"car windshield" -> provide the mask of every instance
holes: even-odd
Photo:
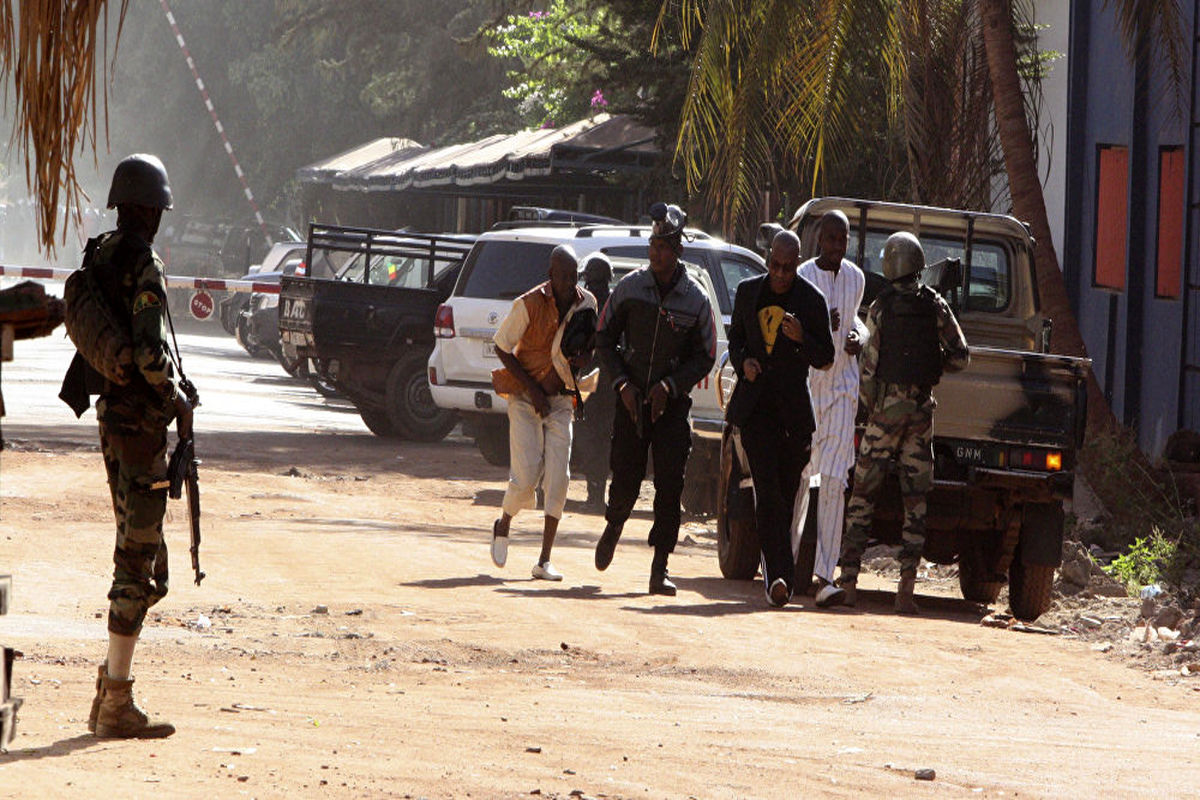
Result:
[[[502,241],[492,240],[478,242],[467,258],[457,294],[464,297],[488,299],[514,299],[543,281],[547,279],[550,254],[554,248],[554,244],[523,241]]]
[[[971,311],[997,312],[1006,309],[1010,301],[1011,283],[1008,252],[1001,246],[990,242],[975,240],[972,244],[972,263],[963,267],[970,274],[966,308]],[[947,258],[964,259],[964,242],[960,239],[925,234],[919,237],[924,251],[927,264],[933,264]],[[867,235],[863,261],[859,266],[865,271],[882,275],[882,254],[884,245],[891,232],[870,230]],[[852,230],[847,249],[847,257],[853,259],[858,249],[858,230]]]

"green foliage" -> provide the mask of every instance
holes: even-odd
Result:
[[[502,23],[486,31],[488,54],[518,66],[506,72],[510,84],[503,91],[503,96],[517,101],[517,111],[527,124],[553,126],[565,124],[586,116],[589,110],[601,110],[608,104],[599,88],[589,97],[579,90],[579,79],[587,65],[589,53],[579,44],[596,38],[607,17],[602,8],[598,13],[590,14],[578,3],[568,4],[567,0],[552,0],[547,10],[508,15]]]
[[[1178,543],[1166,537],[1158,528],[1154,528],[1149,536],[1137,538],[1126,552],[1118,557],[1108,566],[1104,568],[1107,573],[1124,584],[1131,593],[1136,593],[1144,586],[1165,581],[1170,567],[1175,561]]]
[[[288,215],[296,168],[382,136],[399,136],[434,145],[513,130],[520,125],[514,102],[500,94],[507,82],[474,35],[494,14],[493,0],[248,0],[173,0],[171,6],[213,103],[261,207],[269,218],[283,221]],[[251,210],[182,55],[157,3],[146,3],[127,16],[111,81],[109,126],[112,155],[103,157],[88,192],[103,198],[112,165],[124,154],[143,150],[159,153],[167,164],[176,193],[177,213],[248,219]]]

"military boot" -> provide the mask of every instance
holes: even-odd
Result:
[[[914,594],[916,575],[916,570],[907,570],[902,573],[898,584],[895,601],[895,611],[900,614],[915,615],[919,613],[919,609],[914,600]]]
[[[841,604],[852,607],[856,605],[857,595],[856,596],[857,582],[856,578],[852,579],[843,579],[838,580],[838,585],[842,588],[845,594]]]
[[[88,720],[87,727],[89,732],[95,733],[98,715],[103,696],[103,680],[106,675],[107,665],[107,660],[98,666],[98,674],[95,687],[96,693],[93,699]]]
[[[105,675],[101,679],[103,695],[97,717],[95,735],[101,738],[165,738],[175,733],[175,727],[168,722],[159,720],[150,720],[144,712],[135,705],[132,694],[133,678],[124,680],[112,678]]]

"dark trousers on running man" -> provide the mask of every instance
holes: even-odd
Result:
[[[681,516],[680,504],[686,463],[691,447],[691,434],[688,416],[691,404],[690,396],[669,399],[661,418],[651,423],[649,405],[642,405],[643,426],[641,432],[619,398],[614,418],[611,448],[611,478],[606,516],[607,522],[620,526],[626,522],[638,497],[646,469],[648,448],[652,450],[654,471],[654,521],[649,534],[649,546],[671,553],[677,542]]]
[[[754,490],[755,516],[761,551],[764,582],[767,587],[781,577],[789,588],[793,589],[795,563],[792,550],[790,529],[794,502],[802,474],[810,456],[811,432],[792,431],[781,423],[786,412],[767,407],[776,405],[765,395],[754,412],[740,429],[742,446],[748,460]]]

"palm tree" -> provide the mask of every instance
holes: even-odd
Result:
[[[60,197],[65,208],[78,207],[82,192],[75,177],[74,156],[89,145],[94,153],[97,142],[97,54],[100,58],[101,74],[107,74],[108,16],[109,5],[117,7],[117,37],[130,0],[67,0],[35,2],[4,0],[0,4],[0,82],[13,81],[14,130],[13,139],[25,156],[26,180],[37,199],[37,222],[40,245],[53,250]],[[107,106],[106,88],[102,81],[101,104]]]
[[[660,27],[674,9],[686,36],[698,36],[693,76],[676,147],[676,157],[684,166],[689,189],[718,200],[725,226],[732,228],[753,204],[746,202],[769,174],[763,167],[769,153],[792,154],[792,164],[812,173],[814,188],[831,151],[852,149],[855,75],[845,74],[846,55],[851,47],[874,46],[891,80],[890,109],[904,124],[911,172],[922,175],[921,156],[931,159],[934,173],[956,163],[927,142],[946,127],[931,124],[925,105],[950,86],[963,86],[949,110],[952,115],[978,108],[978,90],[985,85],[991,98],[984,125],[972,114],[973,130],[1000,144],[1014,215],[1030,224],[1035,240],[1035,275],[1045,313],[1055,320],[1055,352],[1085,356],[1086,348],[1073,313],[1051,237],[1029,120],[1028,87],[1018,66],[1017,27],[1032,11],[1028,0],[710,0],[665,0],[660,11]],[[1114,9],[1131,56],[1154,40],[1162,50],[1177,98],[1185,85],[1186,43],[1178,0],[1106,0]],[[942,205],[984,208],[991,204],[958,199],[914,180],[914,199]],[[1113,417],[1094,377],[1089,385],[1089,428],[1106,427]],[[978,179],[990,180],[987,143],[960,146],[962,167],[975,163]],[[962,75],[975,76],[980,43],[986,51],[987,81],[964,82]],[[957,48],[946,45],[958,31],[963,37]],[[957,176],[952,184],[974,185]]]
[[[1086,348],[1068,296],[1051,234],[1044,197],[1035,162],[1035,149],[1017,76],[1018,72],[1012,21],[1012,0],[978,0],[994,96],[994,105],[1008,178],[1013,214],[1029,224],[1035,240],[1035,275],[1044,312],[1054,320],[1055,350],[1074,355],[1086,355]],[[1105,7],[1114,6],[1128,53],[1132,57],[1154,40],[1160,44],[1167,69],[1168,81],[1174,90],[1177,112],[1180,108],[1180,92],[1185,86],[1186,42],[1180,10],[1175,0],[1106,0]],[[1093,373],[1089,380],[1089,434],[1115,427],[1115,419]]]

